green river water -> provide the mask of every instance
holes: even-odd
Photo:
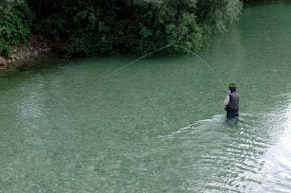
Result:
[[[195,56],[168,57],[155,54],[118,71],[115,71],[137,58],[126,56],[89,58],[47,62],[44,67],[0,75],[0,193],[127,193],[143,193],[218,192],[291,192],[291,6],[281,3],[268,5],[254,6],[245,9],[239,23],[233,25],[227,33],[217,34],[210,42],[210,47],[198,53],[214,68],[216,74]],[[231,82],[237,83],[241,99],[240,119],[237,123],[226,121],[223,102],[227,92],[227,85]]]

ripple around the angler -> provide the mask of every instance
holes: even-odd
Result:
[[[222,116],[216,116],[214,118],[197,122],[181,129],[171,134],[171,139],[175,139],[180,144],[183,151],[187,151],[191,152],[191,148],[197,148],[201,149],[201,152],[197,152],[195,162],[195,167],[204,168],[208,168],[212,173],[216,182],[213,184],[211,179],[206,179],[213,185],[209,186],[209,192],[216,190],[220,190],[232,192],[245,192],[243,191],[248,185],[248,183],[258,184],[262,183],[256,177],[262,169],[264,165],[264,161],[260,160],[269,145],[264,136],[258,136],[248,124],[244,129],[238,126],[232,127],[225,127]],[[224,148],[224,152],[220,150]],[[217,182],[220,178],[221,182]],[[191,154],[187,155],[191,157]]]

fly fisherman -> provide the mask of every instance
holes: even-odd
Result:
[[[225,109],[227,113],[227,115],[226,115],[228,119],[231,119],[239,116],[239,99],[240,97],[238,93],[236,93],[236,88],[237,86],[233,83],[232,83],[228,85],[229,89],[228,93],[229,93],[226,97],[224,101]]]

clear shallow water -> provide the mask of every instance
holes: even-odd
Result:
[[[248,8],[244,11],[241,21],[227,33],[217,35],[211,42],[211,47],[199,53],[216,71],[226,85],[230,82],[238,83],[238,90],[241,96],[241,115],[237,124],[225,121],[225,113],[222,105],[226,92],[210,69],[194,57],[157,57],[147,58],[116,73],[112,72],[135,59],[128,57],[117,57],[97,58],[62,61],[59,65],[1,76],[0,81],[0,192],[10,193],[23,192],[66,192],[86,193],[91,192],[291,192],[291,186],[291,66],[291,6],[280,4]]]

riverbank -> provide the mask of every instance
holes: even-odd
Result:
[[[66,44],[60,41],[46,36],[38,35],[29,35],[27,41],[23,44],[22,45],[13,47],[11,56],[8,58],[2,55],[0,55],[0,71],[6,71],[15,70],[24,67],[33,67],[37,62],[53,56],[58,56],[60,57],[64,55],[64,51],[66,47]]]

